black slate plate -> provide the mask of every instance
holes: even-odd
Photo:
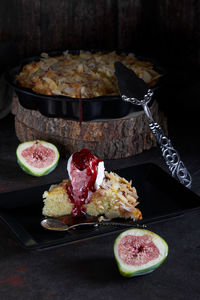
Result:
[[[39,187],[31,188],[24,190],[8,193],[0,194],[0,217],[2,222],[6,224],[22,247],[29,250],[44,249],[63,245],[106,234],[119,230],[119,227],[112,227],[108,226],[90,230],[82,231],[75,230],[71,233],[67,232],[58,232],[48,231],[42,228],[40,224],[42,217],[41,213],[43,204],[42,199],[43,192],[48,189],[50,185],[46,185]],[[139,207],[142,212],[143,216],[142,224],[148,224],[159,220],[163,220],[167,218],[176,217],[186,212],[192,211],[196,208],[200,207],[200,197],[195,194],[190,190],[186,188],[157,166],[153,164],[145,164],[143,165],[127,168],[116,171],[119,175],[124,177],[129,180],[133,179],[133,184],[136,188],[138,193],[140,202]]]
[[[40,60],[40,56],[34,56],[23,60],[16,66],[10,69],[5,75],[7,81],[14,89],[19,99],[20,104],[26,109],[37,110],[45,116],[62,118],[74,120],[79,120],[80,108],[80,99],[65,96],[45,95],[38,94],[31,90],[32,89],[25,88],[19,85],[16,79],[16,75],[20,73],[24,65],[31,62]],[[137,106],[133,106],[132,104],[121,100],[120,96],[101,96],[93,98],[82,98],[82,121],[90,121],[96,119],[112,119],[124,117],[133,111],[139,111],[143,109]],[[160,81],[163,77],[164,73],[163,69],[152,62],[154,66],[154,70],[162,75],[157,81],[156,85],[152,88],[155,94],[152,99],[152,103],[155,97],[157,97],[160,86]],[[62,54],[63,51],[53,51],[47,52],[51,57]],[[69,50],[70,54],[78,55],[81,50]],[[138,57],[141,60],[151,61],[150,59]],[[89,52],[96,52],[96,50],[92,50]],[[104,53],[109,51],[100,51]]]

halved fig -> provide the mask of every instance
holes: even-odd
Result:
[[[47,142],[40,140],[33,140],[35,141],[30,141],[24,142],[20,144],[19,145],[16,151],[17,159],[17,161],[20,167],[27,173],[31,175],[39,177],[45,175],[49,174],[50,172],[54,170],[58,163],[60,155],[56,146],[48,142]]]
[[[168,254],[168,246],[166,242],[158,235],[148,230],[144,229],[133,228],[125,231],[120,234],[116,239],[114,245],[114,253],[117,263],[120,274],[126,277],[130,277],[147,274],[153,271],[157,268],[163,263],[166,258]]]

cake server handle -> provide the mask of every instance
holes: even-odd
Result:
[[[122,95],[122,99],[125,101],[130,102],[135,105],[142,105],[145,113],[149,122],[149,126],[155,137],[157,142],[159,145],[161,149],[162,153],[162,155],[170,171],[172,176],[176,178],[184,185],[188,188],[191,188],[192,182],[192,178],[191,176],[180,157],[179,153],[176,151],[171,142],[169,138],[166,137],[160,125],[156,122],[155,122],[153,118],[150,110],[148,106],[149,101],[150,101],[153,94],[153,93],[149,88],[147,95],[145,95],[143,100],[139,100],[135,98],[129,98],[124,95]]]

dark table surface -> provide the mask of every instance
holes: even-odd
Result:
[[[118,272],[113,253],[113,243],[119,232],[61,247],[42,251],[27,251],[21,248],[2,224],[0,224],[0,259],[1,263],[0,274],[0,299],[95,299],[200,299],[200,244],[199,240],[200,234],[200,208],[195,212],[149,225],[148,228],[162,236],[167,242],[169,246],[169,254],[167,259],[161,267],[150,274],[129,279],[123,278]],[[198,126],[199,120],[198,113],[199,105],[193,103],[192,109],[186,105],[186,99],[180,110],[178,101],[185,93],[181,88],[182,94],[174,98],[173,112],[168,109],[166,104],[164,108],[168,117],[169,135],[174,145],[181,155],[182,159],[193,177],[192,191],[200,196],[200,147]],[[14,125],[14,118],[11,114],[0,121],[0,193],[8,192],[55,182],[63,179],[66,175],[66,166],[67,158],[62,158],[56,170],[47,176],[38,179],[25,174],[18,166],[16,162],[15,150],[19,142],[15,134]],[[159,166],[168,172],[159,149],[155,147],[137,156],[119,160],[104,161],[106,168],[111,170],[152,162]]]

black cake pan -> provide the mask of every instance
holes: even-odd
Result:
[[[30,89],[22,87],[17,81],[16,75],[20,73],[24,65],[34,61],[38,61],[42,58],[39,56],[34,56],[23,60],[16,66],[7,71],[5,77],[7,81],[14,89],[19,99],[20,104],[26,109],[37,110],[43,115],[47,117],[54,117],[68,119],[73,120],[77,120],[88,121],[98,119],[111,119],[120,118],[124,117],[133,111],[139,111],[143,109],[137,106],[133,106],[131,103],[125,102],[121,100],[120,96],[101,96],[93,98],[87,98],[79,99],[66,96],[48,95],[44,95],[36,93]],[[54,51],[52,52],[46,52],[50,56],[62,55],[63,51]],[[71,50],[70,53],[75,55],[79,54],[80,50]],[[154,66],[154,70],[158,71],[162,75],[163,71],[159,67]],[[155,94],[159,86],[159,80],[153,88]],[[140,58],[140,60],[148,60],[146,59]],[[152,102],[153,104],[154,97],[153,96]]]

